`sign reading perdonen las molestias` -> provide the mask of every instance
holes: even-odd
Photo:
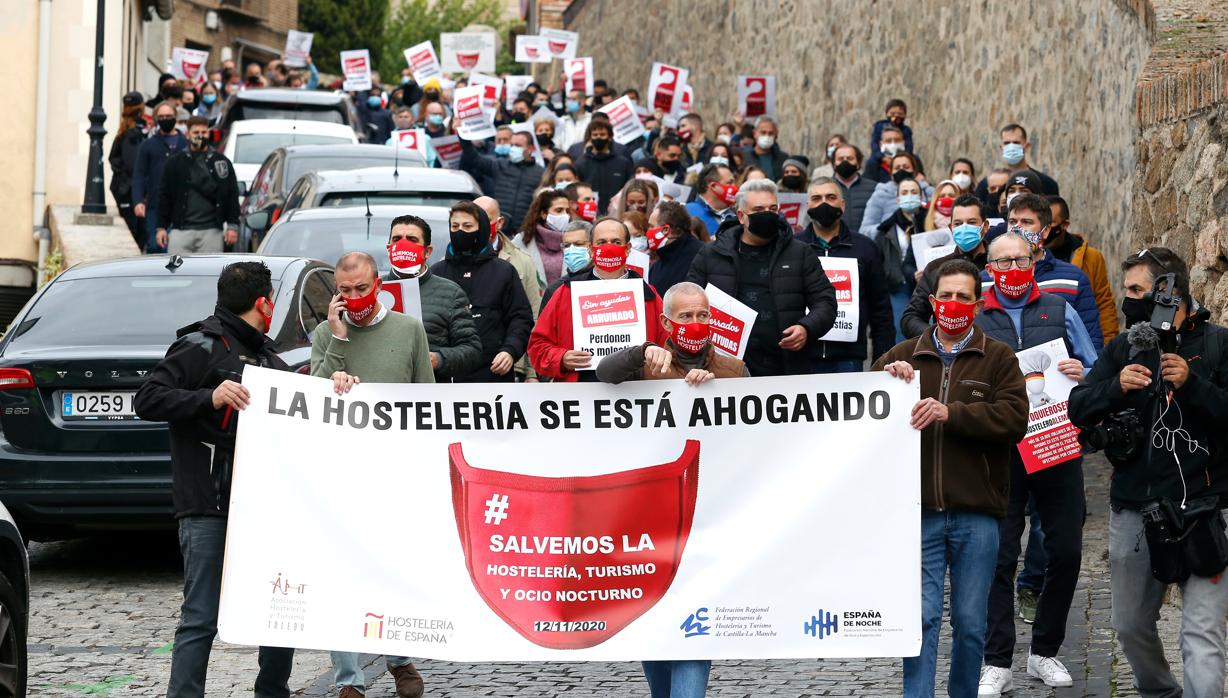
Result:
[[[220,621],[221,638],[231,643],[379,653],[460,661],[598,660],[912,656],[920,649],[919,434],[907,424],[919,389],[881,373],[716,380],[694,388],[679,381],[530,385],[361,385],[339,397],[325,379],[249,367],[242,378],[253,397],[239,424]]]

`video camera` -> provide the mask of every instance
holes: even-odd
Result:
[[[1133,459],[1138,452],[1142,441],[1142,422],[1138,411],[1134,409],[1127,409],[1109,415],[1103,419],[1101,423],[1093,426],[1081,428],[1078,439],[1084,453],[1091,453],[1103,450],[1107,458],[1115,465],[1122,465]]]
[[[1182,299],[1176,288],[1176,273],[1165,273],[1155,279],[1152,290],[1144,298],[1153,304],[1150,326],[1160,334],[1160,347],[1163,353],[1172,353],[1176,351],[1177,343],[1177,336],[1175,318]]]

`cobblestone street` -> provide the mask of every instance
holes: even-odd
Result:
[[[52,544],[34,544],[31,549],[32,594],[30,694],[40,696],[150,696],[163,694],[170,666],[170,648],[180,600],[181,577],[175,537],[168,535],[116,535]],[[1110,631],[1107,547],[1107,462],[1094,457],[1086,463],[1089,506],[1083,569],[1062,658],[1076,679],[1074,688],[1051,691],[1025,673],[1029,626],[1019,623],[1014,696],[1134,696],[1132,677]],[[585,663],[468,665],[423,661],[417,663],[427,682],[428,696],[647,696],[639,665]],[[879,696],[900,694],[900,664],[898,660],[720,662],[714,666],[709,696]],[[250,696],[256,661],[255,649],[216,643],[209,675],[209,696]],[[323,652],[299,652],[291,686],[302,696],[322,696],[332,694],[329,657]],[[374,657],[367,657],[370,697],[394,696],[391,680]],[[1180,608],[1167,604],[1162,621],[1170,661],[1180,675],[1175,640]],[[944,651],[940,652],[939,676],[945,675]]]

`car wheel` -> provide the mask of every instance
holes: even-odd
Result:
[[[26,638],[27,624],[27,609],[24,601],[4,575],[0,574],[0,698],[23,698],[26,694],[27,667]]]

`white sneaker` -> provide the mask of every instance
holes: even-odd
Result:
[[[1000,698],[1002,694],[1013,690],[1013,681],[1011,669],[991,666],[983,666],[978,689],[978,697],[995,698]]]
[[[1041,657],[1033,654],[1029,656],[1027,670],[1028,675],[1041,679],[1048,687],[1069,687],[1073,684],[1071,675],[1060,661],[1054,657]]]

